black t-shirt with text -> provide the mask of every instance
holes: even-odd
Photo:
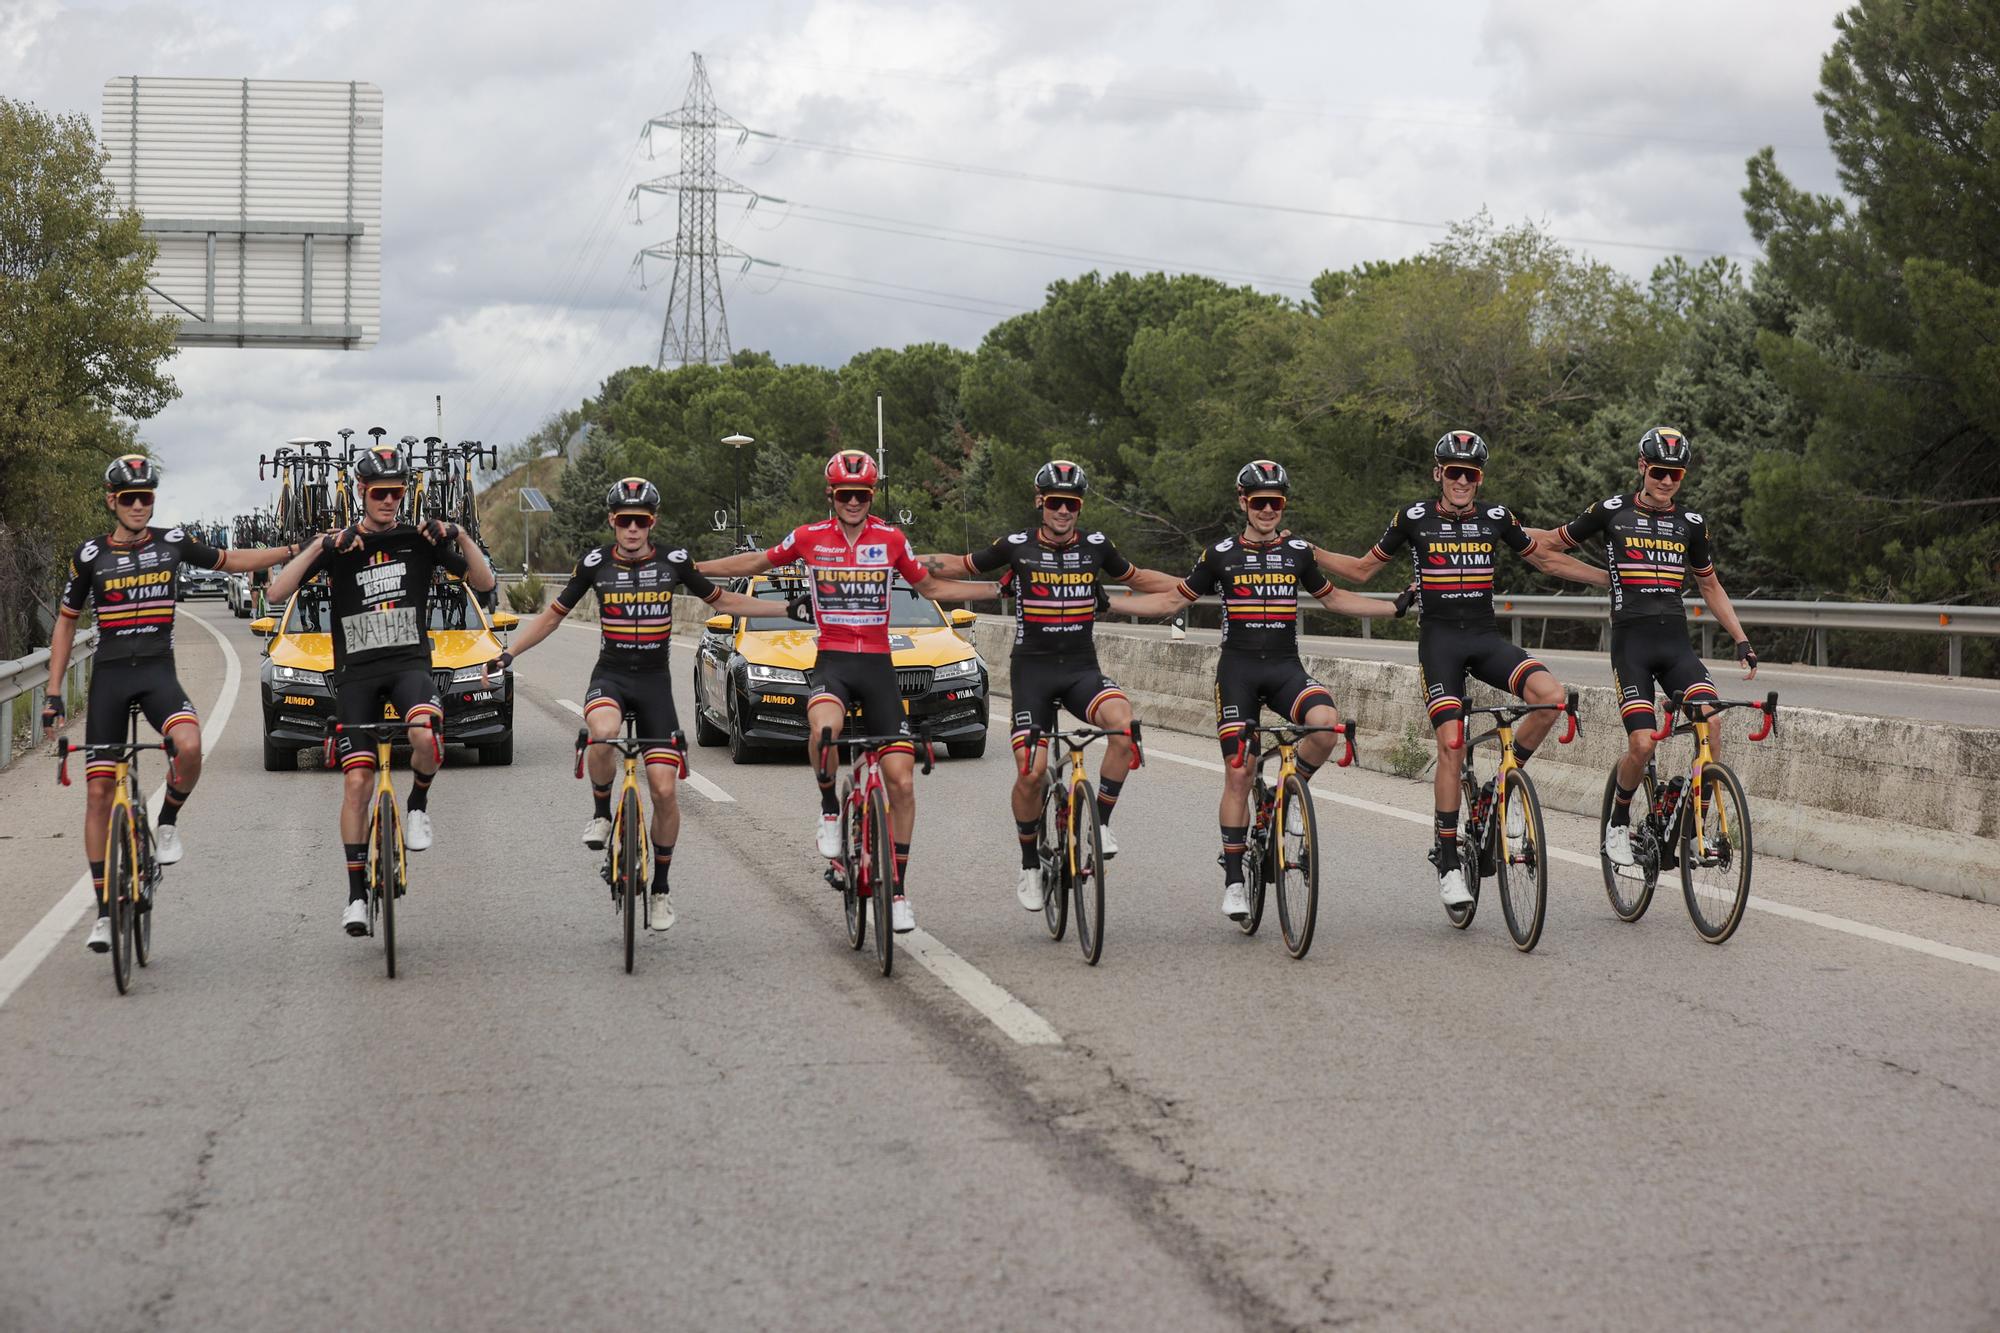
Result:
[[[224,551],[189,536],[182,528],[148,528],[140,541],[127,545],[106,536],[83,542],[71,556],[69,577],[61,601],[61,615],[77,619],[88,605],[94,605],[99,638],[96,656],[103,663],[172,655],[177,571],[182,562],[208,569],[220,568]]]
[[[1012,576],[1017,622],[1013,655],[1094,654],[1094,622],[1100,578],[1125,579],[1134,568],[1102,531],[1079,532],[1063,544],[1049,544],[1038,531],[1012,533],[967,556],[971,569],[988,575],[1006,569]]]
[[[468,563],[455,544],[435,546],[412,525],[403,524],[379,533],[364,532],[358,550],[323,554],[317,563],[329,574],[333,655],[335,670],[370,675],[431,665],[428,631],[429,600],[435,575],[439,569],[463,577]]]

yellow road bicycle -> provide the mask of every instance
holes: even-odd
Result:
[[[635,716],[625,714],[623,736],[594,739],[582,728],[577,735],[575,777],[583,778],[586,752],[591,745],[607,746],[622,754],[622,778],[617,791],[611,837],[607,840],[602,875],[612,891],[614,908],[622,917],[625,972],[634,972],[638,931],[641,925],[651,929],[650,883],[652,856],[647,820],[641,805],[640,765],[647,751],[668,748],[685,758],[685,739],[678,731],[668,738],[645,738],[634,735]]]
[[[1270,728],[1248,727],[1241,737],[1230,766],[1237,768],[1255,762],[1251,802],[1252,823],[1243,858],[1248,911],[1238,924],[1245,935],[1254,935],[1260,926],[1267,886],[1276,885],[1281,934],[1292,958],[1303,959],[1311,945],[1316,925],[1319,882],[1317,819],[1308,785],[1297,769],[1296,742],[1305,735],[1330,731],[1346,745],[1335,766],[1348,768],[1354,761],[1354,722],[1348,721],[1329,727],[1286,724]],[[1278,765],[1275,785],[1266,781],[1264,769],[1274,758]],[[1259,733],[1271,736],[1273,748],[1259,752]]]
[[[130,713],[130,732],[128,742],[77,746],[63,736],[58,743],[60,785],[69,786],[68,759],[71,753],[82,753],[87,761],[112,761],[114,786],[104,856],[104,879],[99,902],[108,908],[114,981],[119,994],[127,994],[136,966],[148,966],[155,892],[164,874],[154,855],[152,830],[139,788],[135,760],[141,750],[162,750],[169,759],[171,779],[175,745],[167,736],[154,745],[137,741],[138,709]]]
[[[1128,730],[1087,727],[1064,731],[1029,730],[1019,763],[1030,765],[1042,740],[1048,740],[1049,754],[1037,840],[1045,924],[1052,939],[1063,939],[1070,911],[1074,906],[1078,943],[1088,964],[1097,965],[1104,943],[1105,884],[1106,862],[1102,849],[1097,800],[1083,759],[1090,742],[1116,735],[1128,735],[1134,747],[1132,770],[1142,765],[1141,724],[1135,719]]]
[[[1569,745],[1578,733],[1577,692],[1571,689],[1562,705],[1507,704],[1467,710],[1458,736],[1463,753],[1460,781],[1467,818],[1458,836],[1460,865],[1472,903],[1445,909],[1451,925],[1462,930],[1469,926],[1477,909],[1480,879],[1487,876],[1497,879],[1507,928],[1516,948],[1525,953],[1536,948],[1546,919],[1549,852],[1540,802],[1534,783],[1515,757],[1512,728],[1525,715],[1539,711],[1560,711],[1568,721],[1558,744]],[[1493,779],[1478,785],[1473,758],[1479,745],[1497,743],[1500,765]],[[1468,742],[1464,736],[1472,716],[1491,716],[1495,726]]]
[[[381,935],[388,977],[396,977],[395,906],[408,888],[408,857],[400,809],[390,775],[392,744],[407,734],[408,723],[398,720],[371,723],[334,725],[333,733],[359,733],[373,740],[376,751],[376,784],[370,808],[367,833],[365,871],[368,935]],[[330,764],[334,747],[333,736],[327,742]]]

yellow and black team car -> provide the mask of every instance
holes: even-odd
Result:
[[[809,672],[816,659],[816,637],[805,602],[809,595],[803,577],[791,569],[742,581],[739,590],[773,605],[770,617],[712,616],[696,649],[693,686],[695,739],[702,746],[728,745],[735,763],[748,763],[775,749],[804,748]],[[890,630],[892,652],[905,712],[914,728],[921,726],[954,757],[976,758],[985,751],[988,723],[989,676],[985,662],[955,630],[974,622],[970,611],[944,609],[898,582],[894,586]],[[801,607],[804,623],[788,608]]]
[[[507,611],[488,612],[457,577],[442,574],[431,593],[429,634],[433,677],[444,711],[445,744],[474,747],[482,764],[510,765],[513,757],[514,684],[512,674],[496,662],[504,646],[499,634],[518,625],[518,617]],[[250,629],[268,640],[260,676],[264,729],[264,768],[273,771],[295,770],[300,750],[323,745],[334,717],[333,692],[328,678],[333,666],[326,578],[318,573],[292,596],[279,615],[252,620]],[[491,687],[481,687],[481,672],[491,663]]]

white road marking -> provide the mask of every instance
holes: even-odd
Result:
[[[1752,895],[1746,905],[1751,909],[1930,956],[2000,973],[2000,957],[1943,943]],[[1309,785],[1314,797],[1321,801],[1341,804],[1428,827],[1433,823],[1427,816],[1359,798],[1328,792]],[[1219,773],[1225,770],[1220,762],[1182,755],[1158,748],[1148,748],[1148,758],[1158,758]],[[1602,862],[1595,856],[1575,853],[1558,847],[1549,848],[1553,859],[1599,871]]]
[[[903,935],[903,950],[1018,1045],[1062,1045],[1062,1038],[1047,1020],[930,934],[920,929]]]
[[[87,870],[44,916],[0,960],[0,1007],[5,1003],[95,904],[95,897]],[[212,718],[202,719],[203,749],[212,753],[231,715],[241,680],[241,661],[223,633],[200,617],[190,614],[187,618],[207,631],[221,647],[225,657],[225,681]],[[164,777],[148,798],[148,812],[156,820],[162,805],[166,783]]]
[[[684,781],[714,803],[735,803],[735,798],[709,779],[694,771],[690,765],[683,774]],[[584,708],[575,701],[559,697],[557,703],[582,717]]]

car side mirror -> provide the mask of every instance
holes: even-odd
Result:
[[[977,621],[977,617],[972,611],[962,608],[954,608],[948,612],[949,625],[956,630],[973,626]]]
[[[710,633],[719,634],[727,634],[734,626],[734,616],[726,614],[719,614],[707,618],[704,623],[705,630]]]
[[[275,618],[267,616],[252,620],[249,627],[252,633],[261,638],[270,638],[276,631],[277,623]]]
[[[508,611],[494,611],[491,616],[493,628],[498,631],[508,631],[517,628],[520,622],[520,617],[515,613]]]

